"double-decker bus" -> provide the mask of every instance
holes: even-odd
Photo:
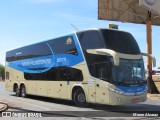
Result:
[[[91,29],[79,31],[74,32],[69,34],[45,41],[40,42],[19,48],[6,52],[6,64],[5,69],[6,81],[5,79],[7,89],[16,93],[16,96],[26,97],[28,95],[33,95],[49,97],[62,99],[73,100],[77,106],[85,106],[89,103],[96,103],[114,105],[142,102],[146,100],[147,90],[147,83],[145,79],[145,72],[143,58],[142,56],[145,55],[152,56],[141,52],[137,43],[133,36],[127,32],[117,30],[107,29],[102,28],[100,29]]]

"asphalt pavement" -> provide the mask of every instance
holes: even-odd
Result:
[[[9,106],[6,102],[6,101],[1,100],[0,103],[0,112],[6,111],[9,107]],[[152,100],[153,102],[153,100],[158,101],[160,100],[160,94],[148,94],[147,96],[148,100]],[[1,80],[0,82],[2,82]]]
[[[8,108],[8,104],[5,102],[0,101],[0,112],[6,111]],[[160,94],[148,94],[147,97],[148,99],[155,100],[160,100]]]
[[[1,102],[0,100],[0,112],[6,111],[8,108],[8,104],[4,102]]]

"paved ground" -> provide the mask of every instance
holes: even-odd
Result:
[[[2,101],[0,101],[0,112],[5,111],[8,109],[8,104],[6,102]],[[4,84],[4,82],[0,80],[0,83],[3,84]],[[2,92],[1,90],[0,92]]]
[[[160,100],[160,94],[148,94],[147,97],[149,100]],[[6,102],[0,101],[0,112],[5,111],[8,109],[8,104]]]
[[[8,109],[8,104],[3,102],[0,102],[0,112],[5,111]]]
[[[133,112],[139,113],[140,112],[146,111],[148,112],[152,111],[153,113],[156,111],[160,111],[160,95],[154,95],[148,94],[148,98],[146,102],[136,104],[122,105],[116,106],[98,105],[94,105],[96,104],[91,105],[87,108],[80,108],[75,106],[73,102],[69,101],[48,98],[35,96],[30,96],[26,98],[16,97],[14,93],[12,92],[6,91],[4,83],[0,82],[0,101],[7,102],[9,107],[9,109],[5,111],[8,112],[20,112],[21,114],[25,112],[26,113],[30,112],[33,113],[37,112],[43,114],[43,116],[47,116],[47,119],[53,119],[53,117],[48,117],[54,115],[54,119],[59,120],[59,119],[64,119],[64,118],[70,120],[75,119],[79,120],[98,119],[96,120],[102,119],[100,120],[109,119],[113,119],[111,120],[119,119],[123,120],[126,119],[130,120],[134,119],[135,120],[139,120],[139,117],[132,117]],[[153,119],[160,119],[156,117],[150,118],[152,117],[140,117],[141,120],[146,119],[152,120]],[[102,117],[97,117],[97,115],[101,116]],[[16,117],[15,120],[19,120]],[[38,118],[39,120],[44,118]],[[0,106],[3,107],[2,103]],[[77,116],[81,116],[82,117],[77,117]],[[130,117],[128,119],[127,115],[128,116]],[[36,118],[32,119],[35,120]],[[63,118],[62,117],[59,116],[63,116]],[[105,117],[108,116],[110,117]],[[117,118],[112,118],[115,117]]]
[[[147,97],[148,99],[153,100],[160,100],[160,94],[148,94]],[[8,109],[8,104],[5,102],[1,102],[0,100],[0,112],[4,111]]]
[[[160,94],[148,94],[147,97],[149,99],[154,99],[152,100],[156,99],[154,100],[160,100]]]

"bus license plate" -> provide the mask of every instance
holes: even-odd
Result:
[[[135,103],[139,102],[139,98],[136,98],[132,99],[132,102]]]

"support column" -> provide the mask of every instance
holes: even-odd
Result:
[[[147,65],[148,76],[147,81],[148,89],[148,93],[154,94],[158,94],[159,92],[152,78],[152,59],[149,57],[148,56]],[[152,12],[148,11],[148,17],[146,21],[146,25],[147,35],[147,52],[148,54],[152,54],[152,24],[151,20],[152,22],[151,17],[151,13]]]
[[[151,27],[152,23],[151,24],[151,19],[147,19],[146,22],[146,26],[147,30],[146,28],[147,32],[147,52],[148,54],[152,54],[152,36],[151,38],[152,34],[151,36],[152,31]],[[152,59],[149,57],[148,56],[147,63],[147,68],[148,76],[147,80],[148,86],[148,93],[151,93],[151,87],[152,73]]]

